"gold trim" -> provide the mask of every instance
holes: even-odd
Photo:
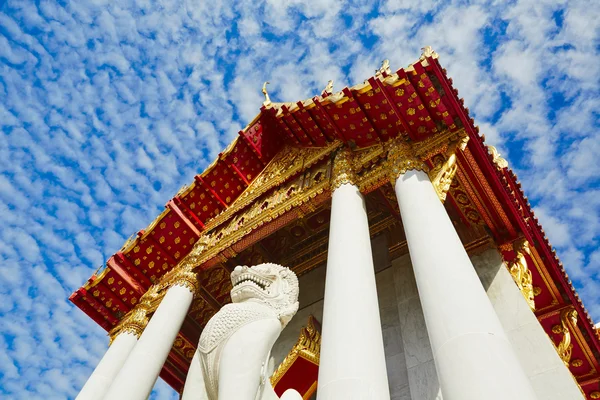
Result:
[[[556,346],[558,354],[568,368],[569,366],[572,353],[573,344],[572,343],[571,332],[577,325],[578,312],[572,306],[563,310],[560,315],[561,325],[555,325],[552,329],[552,331],[557,334],[563,333],[563,337],[560,343]]]
[[[428,167],[417,157],[413,148],[410,143],[399,138],[388,141],[387,147],[387,168],[390,182],[394,186],[397,179],[403,174],[410,170],[416,170],[427,171]]]
[[[307,325],[301,329],[299,337],[296,343],[288,354],[272,375],[270,381],[274,388],[277,384],[293,364],[299,357],[303,358],[313,363],[318,366],[320,357],[320,347],[321,335],[316,326],[314,317],[310,315],[307,322]]]
[[[507,265],[510,273],[532,311],[535,311],[535,302],[534,297],[535,297],[531,270],[528,267],[527,261],[525,257],[525,254],[531,255],[530,247],[528,241],[524,239],[513,242],[513,249],[516,253],[516,258]]]
[[[343,148],[338,150],[333,163],[331,188],[332,192],[334,191],[344,184],[356,185],[358,180],[352,166],[353,155],[350,149],[347,148]]]

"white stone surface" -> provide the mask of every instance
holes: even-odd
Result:
[[[193,296],[189,289],[177,285],[170,288],[162,300],[136,345],[118,374],[104,398],[106,400],[144,400],[148,398],[166,360],[191,303]]]
[[[433,360],[433,356],[420,302],[409,255],[408,254],[396,259],[392,263],[393,279],[396,297],[396,304],[399,316],[400,337],[402,341],[404,364],[407,385],[406,394],[398,398],[404,400],[441,400],[440,387]]]
[[[498,400],[513,399],[532,400],[537,398],[527,377],[513,350],[491,303],[453,226],[426,173],[413,170],[400,176],[396,182],[395,187],[424,316],[444,400]]]
[[[528,376],[539,399],[555,400],[566,399],[584,399],[571,374],[558,355],[554,347],[513,280],[498,251],[491,249],[472,258],[473,263],[494,308],[516,353]]]
[[[137,342],[137,338],[134,334],[127,332],[123,332],[116,337],[76,398],[76,400],[99,400],[103,398],[113,380],[125,362],[131,351]]]
[[[372,399],[385,400],[390,398],[389,392],[382,331],[376,287],[374,267],[365,202],[357,187],[350,184],[344,184],[335,190],[332,196],[331,216],[322,329],[321,351],[317,395],[319,400],[357,400]]]
[[[190,370],[188,377],[190,384],[199,387],[198,382],[202,376],[204,389],[209,400],[273,400],[278,399],[268,379],[267,367],[271,350],[282,330],[298,311],[298,280],[294,272],[277,264],[267,263],[250,267],[238,265],[231,274],[232,289],[231,293],[232,303],[224,305],[209,321],[201,334],[198,347],[200,369]],[[289,399],[302,399],[294,389],[285,396]],[[193,395],[191,388],[185,390],[188,398]]]
[[[196,350],[190,364],[182,395],[181,400],[208,400],[206,389],[203,376],[201,363],[198,350]]]

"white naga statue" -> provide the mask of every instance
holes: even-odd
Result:
[[[182,398],[184,400],[279,400],[270,383],[267,368],[271,349],[283,329],[298,310],[299,285],[295,273],[289,269],[276,264],[265,263],[251,267],[239,266],[231,273],[232,288],[231,293],[232,303],[224,306],[208,322],[201,335],[196,355],[192,361]],[[282,395],[281,400],[301,400],[302,396],[291,388]]]

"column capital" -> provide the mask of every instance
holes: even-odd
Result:
[[[118,335],[125,332],[130,333],[139,338],[143,332],[149,321],[148,315],[151,311],[151,302],[143,301],[138,303],[118,325],[109,332],[110,345]]]
[[[428,167],[416,156],[413,148],[409,142],[398,139],[394,139],[387,143],[387,158],[388,172],[391,183],[394,185],[399,176],[410,170],[420,170],[426,172],[428,171]]]
[[[175,286],[181,286],[186,288],[194,295],[198,292],[200,284],[199,281],[198,276],[191,264],[183,264],[182,266],[173,271],[173,273],[168,276],[162,286],[170,287]]]
[[[336,154],[333,162],[331,190],[334,191],[342,185],[347,184],[357,185],[358,180],[352,166],[352,151],[348,148],[341,148]]]

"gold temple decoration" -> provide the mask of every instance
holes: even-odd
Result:
[[[531,255],[529,244],[526,239],[523,238],[513,243],[513,249],[516,253],[515,259],[509,263],[508,268],[510,273],[521,292],[532,310],[535,311],[535,303],[534,299],[535,295],[535,290],[533,286],[532,274],[528,266],[525,254]]]
[[[456,138],[452,138],[448,144],[445,152],[436,155],[431,159],[434,166],[429,172],[428,174],[438,196],[442,202],[444,202],[450,189],[453,180],[458,168],[456,152],[465,148],[469,139],[467,135],[460,135]]]
[[[376,76],[384,76],[391,75],[391,71],[389,59],[386,59],[382,61],[382,63],[381,67],[377,70],[374,72],[376,72]]]
[[[352,162],[353,157],[352,152],[349,148],[341,148],[335,156],[333,164],[332,176],[331,191],[335,190],[344,184],[348,184],[357,185],[357,177],[353,169]]]
[[[389,142],[387,147],[388,151],[387,158],[387,166],[390,180],[393,186],[394,186],[397,179],[403,174],[410,170],[416,170],[427,171],[428,169],[426,165],[421,160],[415,156],[415,153],[410,143],[407,142],[400,139],[394,139]]]
[[[487,148],[489,152],[492,156],[493,158],[493,162],[499,169],[503,169],[508,167],[508,163],[501,155],[495,147],[491,145],[487,145]]]
[[[575,359],[571,361],[571,365],[574,367],[581,367],[583,365],[583,361],[580,359]]]
[[[127,332],[133,334],[139,339],[149,321],[148,315],[150,312],[150,304],[146,303],[138,303],[118,325],[109,332],[110,341],[111,345],[118,334]]]
[[[271,104],[271,101],[267,91],[267,85],[271,83],[267,81],[263,83],[262,92],[265,98],[265,101],[263,102],[263,106],[267,107],[268,106]]]
[[[131,310],[125,316],[109,333],[110,343],[122,332],[127,332],[132,334],[139,338],[143,332],[149,321],[149,314],[155,310],[161,298],[160,294],[161,288],[157,285],[152,285],[141,297],[139,303]]]
[[[600,399],[600,392],[596,391],[595,391],[591,393],[590,396],[593,399]]]
[[[573,347],[571,335],[571,329],[576,328],[578,315],[577,311],[572,306],[563,310],[560,315],[561,323],[560,325],[556,325],[552,327],[552,332],[556,334],[563,334],[561,341],[557,346],[557,352],[567,367],[569,367]]]
[[[299,357],[306,359],[319,366],[320,352],[320,347],[321,335],[316,326],[315,318],[311,315],[308,319],[307,325],[301,329],[298,340],[291,350],[278,367],[273,374],[270,379],[272,386],[275,386]]]
[[[435,156],[433,160],[435,166],[429,173],[430,178],[438,196],[442,202],[444,202],[458,168],[455,154],[451,154],[445,162],[442,155]]]
[[[429,57],[436,59],[439,57],[437,53],[433,50],[432,46],[426,46],[422,48],[421,49],[422,53],[419,59],[421,61],[425,61]]]
[[[173,269],[162,276],[159,282],[151,286],[141,298],[138,304],[131,310],[124,317],[109,333],[110,343],[122,332],[128,332],[134,334],[139,338],[147,325],[149,321],[149,315],[157,309],[168,289],[173,286],[181,286],[186,288],[195,295],[199,289],[199,283],[198,276],[193,270],[192,266],[181,266],[183,267]]]
[[[322,92],[321,93],[321,97],[325,97],[332,94],[333,92],[333,85],[334,81],[333,80],[329,80],[326,86]]]

